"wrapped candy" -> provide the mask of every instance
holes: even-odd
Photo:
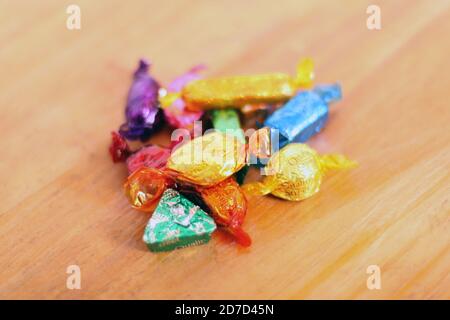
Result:
[[[207,215],[204,211],[173,189],[167,189],[162,196],[160,201],[155,211],[149,221],[144,232],[143,240],[151,251],[156,252],[167,251],[207,243],[210,239],[212,232],[217,228],[212,218]]]
[[[250,138],[249,147],[252,155],[256,155],[259,158],[266,158],[290,142],[305,142],[312,136],[321,131],[328,119],[329,110],[328,103],[340,100],[342,96],[341,89],[338,84],[316,86],[313,90],[300,92],[283,106],[268,117],[264,123],[264,127],[260,129]]]
[[[342,155],[331,154],[327,155],[318,155],[315,150],[304,144],[296,143],[291,143],[273,155],[264,169],[266,176],[262,182],[251,183],[243,186],[244,191],[253,194],[265,195],[270,193],[280,198],[288,200],[297,201],[305,199],[313,195],[318,192],[324,175],[328,171],[334,169],[347,169],[355,167],[357,163],[348,159]]]
[[[170,155],[171,151],[170,149],[161,147],[156,145],[148,145],[141,148],[136,151],[131,151],[129,146],[125,139],[117,132],[112,132],[112,140],[109,149],[113,162],[122,162],[126,161],[129,173],[130,174],[142,167],[149,167],[159,169],[164,168]]]
[[[175,97],[174,101],[169,101],[167,105],[164,108],[164,113],[166,121],[174,128],[184,128],[193,131],[193,122],[200,120],[203,115],[203,111],[195,111],[187,110],[184,100],[179,97]],[[171,94],[180,92],[184,86],[193,81],[201,78],[199,72],[205,69],[205,65],[197,65],[189,70],[188,72],[177,78],[167,86],[166,92],[160,89],[160,96],[164,96],[167,93]]]
[[[236,110],[232,109],[218,109],[211,111],[211,117],[214,128],[219,131],[225,133],[236,136],[241,143],[245,144],[246,142],[245,136],[241,127],[240,123],[239,116]],[[243,168],[236,173],[236,178],[239,184],[242,184],[244,180],[249,168],[248,166],[244,166]]]
[[[161,88],[157,81],[148,74],[149,64],[141,59],[128,94],[125,114],[126,121],[117,132],[113,132],[109,151],[114,162],[126,162],[130,174],[124,185],[124,190],[133,208],[145,212],[154,212],[144,231],[143,240],[151,251],[158,252],[206,243],[218,226],[229,234],[242,246],[251,246],[251,237],[242,229],[247,210],[246,194],[259,195],[271,194],[282,199],[299,201],[310,197],[319,191],[324,176],[332,169],[350,169],[358,164],[339,154],[321,155],[303,143],[323,129],[328,119],[329,104],[342,98],[341,86],[337,84],[311,86],[314,75],[312,59],[305,59],[298,64],[295,77],[282,73],[203,79],[200,75],[203,65],[196,66],[170,83],[166,88]],[[176,130],[172,132],[170,149],[148,144],[133,152],[126,140],[146,140],[162,123],[163,117],[172,128],[188,130]],[[240,188],[250,164],[266,165],[260,169],[264,177],[260,182],[249,183]],[[210,120],[215,130],[197,138],[190,140],[203,132],[203,126],[197,126],[197,120]],[[259,129],[247,139],[242,129]]]
[[[293,96],[299,88],[307,88],[311,85],[313,77],[313,63],[311,59],[305,59],[298,64],[296,77],[281,73],[246,76],[237,76],[197,80],[190,83],[182,89],[181,96],[186,103],[188,108],[192,110],[200,110],[235,107],[240,108],[247,104],[270,103],[282,102],[287,100]]]
[[[112,140],[109,148],[109,152],[111,156],[114,163],[118,162],[122,162],[126,160],[131,153],[130,147],[129,146],[125,139],[118,133],[113,131],[111,134]]]
[[[323,86],[318,87],[314,90],[308,91],[303,91],[299,93],[282,107],[269,116],[263,124],[269,128],[278,130],[280,134],[280,147],[283,147],[286,143],[293,142],[305,142],[312,136],[322,130],[328,119],[328,103],[341,99],[341,90],[339,85],[335,84],[327,87]]]
[[[149,145],[151,146],[146,146],[140,149],[136,152],[128,157],[126,161],[128,169],[130,174],[143,167],[148,167],[153,168],[160,169],[164,168],[170,155],[171,151],[169,149],[154,145]]]
[[[126,196],[127,196],[132,207],[140,211],[147,212],[153,211],[161,196],[166,189],[174,185],[174,181],[170,176],[165,174],[163,171],[153,168],[142,167],[130,175],[124,185],[124,189]]]
[[[240,142],[238,138],[216,131],[215,131],[194,139],[182,145],[173,151],[167,162],[166,168],[178,177],[177,178],[197,185],[206,186],[210,186],[224,180],[238,171],[245,165],[246,157],[245,145]]]
[[[161,123],[162,117],[162,112],[159,108],[158,92],[160,87],[157,81],[148,75],[149,65],[145,60],[140,60],[138,68],[134,74],[134,79],[129,91],[127,99],[127,104],[125,112],[126,118],[126,122],[120,127],[119,131],[121,135],[128,139],[133,140],[139,139],[143,141],[147,140],[151,134],[158,128]]]
[[[211,117],[214,128],[218,131],[232,135],[237,137],[241,143],[246,143],[245,137],[242,129],[241,128],[240,123],[239,116],[236,110],[232,109],[218,109],[211,111]]]
[[[247,201],[245,196],[236,182],[233,178],[229,178],[211,187],[204,188],[200,188],[200,193],[204,202],[208,206],[215,221],[218,225],[224,227],[227,232],[229,232],[238,243],[244,246],[251,246],[251,239],[247,233],[243,230],[241,226],[244,220],[247,210]]]

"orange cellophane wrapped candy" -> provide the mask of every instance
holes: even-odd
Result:
[[[224,227],[226,231],[230,233],[237,242],[243,246],[251,246],[251,239],[247,233],[243,230],[241,226],[244,220],[247,210],[247,200],[244,193],[241,191],[240,187],[233,177],[231,177],[211,187],[205,188],[200,188],[199,191],[204,202],[208,206],[215,221],[218,225]]]
[[[162,171],[154,168],[142,167],[130,175],[124,185],[124,191],[134,209],[145,212],[152,212],[156,206],[163,193],[166,189],[174,184],[174,180]]]
[[[202,186],[211,186],[224,180],[238,171],[245,165],[246,159],[246,153],[245,146],[237,137],[216,131],[194,139],[178,147],[171,155],[166,166],[167,172],[177,176],[177,180],[179,180]]]

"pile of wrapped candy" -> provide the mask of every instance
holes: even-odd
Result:
[[[129,174],[124,186],[124,191],[134,209],[151,214],[142,239],[153,253],[207,243],[216,229],[229,235],[240,245],[250,247],[252,240],[243,227],[248,206],[247,195],[270,195],[290,201],[304,200],[318,192],[324,177],[329,170],[353,168],[356,163],[339,154],[320,155],[304,143],[312,136],[320,132],[327,122],[330,104],[342,98],[340,84],[313,85],[313,63],[310,58],[299,61],[295,77],[281,73],[257,75],[208,78],[201,75],[204,66],[196,66],[163,88],[149,73],[149,65],[145,60],[140,61],[129,90],[125,112],[126,119],[117,132],[112,132],[112,140],[109,150],[114,162],[126,162]],[[171,145],[167,147],[145,143],[152,135],[163,126],[172,128]],[[255,182],[245,183],[246,174],[251,166],[261,171],[262,178]],[[140,147],[133,151],[128,140],[140,141]]]

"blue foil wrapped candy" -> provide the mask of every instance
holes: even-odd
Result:
[[[281,148],[288,143],[293,142],[305,142],[312,136],[321,131],[328,119],[329,108],[328,103],[340,100],[342,96],[341,89],[338,83],[331,85],[322,85],[316,86],[313,90],[303,91],[300,92],[283,106],[266,119],[263,126],[268,127],[272,130],[277,130],[280,135],[279,142]]]
[[[342,96],[341,88],[339,84],[327,84],[325,85],[319,85],[308,91],[301,91],[283,106],[277,110],[266,119],[262,128],[256,131],[249,139],[249,163],[258,166],[264,166],[270,158],[270,156],[289,143],[294,142],[304,142],[323,129],[328,119],[329,108],[327,104],[340,100]]]
[[[158,93],[160,86],[158,82],[152,77],[148,75],[149,67],[149,63],[144,60],[140,60],[139,65],[134,74],[133,82],[128,93],[126,109],[125,111],[126,121],[119,129],[120,134],[126,138],[131,140],[135,140],[139,139],[143,141],[147,140],[154,131],[158,128],[162,121],[162,111],[159,107]]]

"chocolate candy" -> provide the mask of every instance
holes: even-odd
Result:
[[[179,93],[185,85],[193,81],[201,78],[199,72],[205,69],[205,65],[197,65],[181,76],[172,81],[167,87],[167,92],[173,99],[166,101],[166,105],[163,107],[165,118],[169,125],[175,128],[184,128],[192,131],[194,122],[200,120],[203,115],[203,111],[195,111],[187,110],[184,100],[179,97],[172,95],[175,93]],[[161,90],[160,93],[160,100],[163,100],[166,93]]]
[[[210,239],[212,233],[216,228],[214,221],[202,210],[176,191],[172,189],[167,189],[162,196],[160,201],[155,211],[149,221],[144,232],[143,240],[151,251],[156,252],[167,251],[207,243]]]
[[[163,171],[153,168],[142,167],[130,175],[124,185],[124,189],[126,196],[127,196],[132,207],[140,211],[147,212],[152,212],[164,191],[169,187],[174,185],[174,181],[167,175]]]
[[[300,88],[306,88],[311,85],[313,77],[313,62],[309,59],[305,59],[298,64],[296,77],[292,77],[287,74],[280,73],[261,75],[238,76],[197,80],[190,83],[184,87],[181,93],[183,100],[187,103],[187,107],[192,110],[200,110],[235,107],[240,108],[247,104],[270,103],[283,102],[295,95],[296,91]]]
[[[200,188],[200,193],[204,202],[209,208],[212,215],[216,223],[230,233],[238,243],[244,246],[251,246],[251,239],[247,233],[241,227],[247,211],[247,200],[244,194],[241,190],[239,186],[233,178],[229,178],[211,187],[205,188]]]
[[[151,134],[158,128],[161,123],[162,117],[162,113],[159,108],[158,91],[160,87],[157,81],[148,75],[149,65],[145,60],[140,60],[138,68],[134,74],[133,82],[128,92],[127,103],[125,113],[126,117],[126,121],[119,129],[120,134],[126,138],[131,140],[135,140],[139,139],[143,141],[147,140]]]
[[[290,142],[305,142],[313,135],[321,131],[328,119],[328,103],[341,99],[341,90],[339,85],[326,85],[319,86],[310,91],[303,91],[299,93],[282,107],[269,116],[263,124],[273,130],[277,130],[280,134],[279,142],[281,147]]]
[[[280,198],[295,201],[303,200],[313,195],[318,192],[324,175],[328,170],[335,169],[347,169],[355,167],[357,163],[346,158],[345,156],[333,154],[327,155],[318,155],[316,151],[304,144],[295,143],[291,143],[273,155],[264,169],[266,176],[262,182],[251,183],[243,186],[243,189],[250,194],[257,194],[264,195],[270,193]]]
[[[172,152],[166,166],[172,173],[178,175],[177,179],[183,180],[197,185],[210,186],[224,180],[238,171],[245,165],[246,158],[245,145],[240,142],[238,138],[216,131],[196,138],[182,145]]]

